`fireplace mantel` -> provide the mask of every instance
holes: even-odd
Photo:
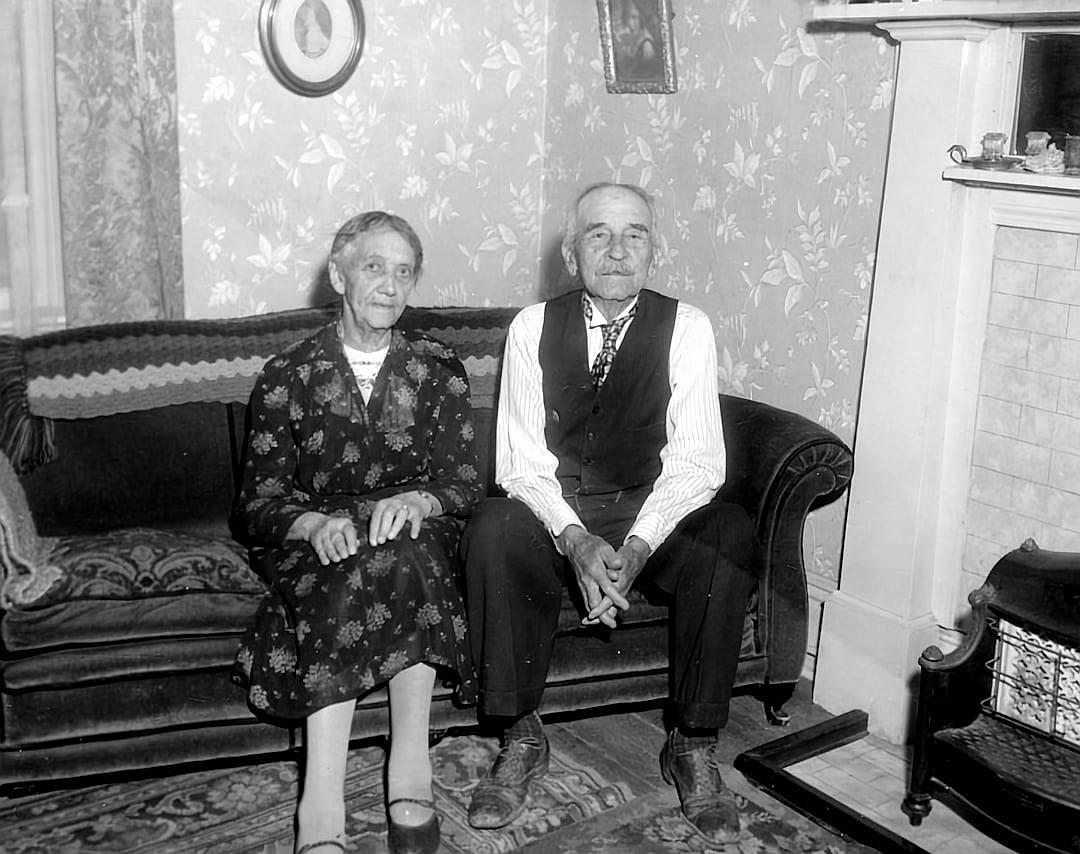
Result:
[[[959,166],[945,169],[942,174],[943,180],[974,187],[985,187],[997,189],[1004,189],[1060,196],[1080,196],[1080,176],[1048,173],[1033,173],[1017,169],[1009,171],[991,171]]]
[[[876,25],[896,21],[912,22],[917,21],[930,22],[960,19],[1003,24],[1080,23],[1080,8],[1075,0],[922,0],[918,2],[879,2],[846,4],[830,3],[814,9],[814,20]]]

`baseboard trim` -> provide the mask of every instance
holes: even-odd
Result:
[[[785,769],[789,766],[861,739],[867,735],[868,714],[861,710],[852,710],[826,721],[741,753],[735,758],[734,765],[749,781],[780,801],[835,833],[853,842],[871,847],[882,854],[929,854],[923,848],[874,822],[832,796],[819,791]]]

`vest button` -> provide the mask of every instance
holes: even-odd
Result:
[[[591,441],[595,439],[595,433],[591,431],[587,433],[587,439]]]
[[[593,414],[598,414],[600,410],[600,408],[598,404],[597,404],[593,406],[592,411]]]
[[[590,457],[584,457],[582,460],[582,465],[587,466],[591,465],[592,461]]]

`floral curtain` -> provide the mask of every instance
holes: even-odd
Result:
[[[119,321],[180,318],[184,315],[176,110],[175,52],[172,3],[155,0],[54,0],[57,101],[63,253],[68,326],[79,326]]]

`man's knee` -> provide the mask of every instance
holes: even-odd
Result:
[[[524,503],[508,498],[496,497],[485,499],[476,506],[462,537],[461,550],[467,574],[490,576],[493,572],[499,574],[512,564],[515,572],[526,571],[531,564],[545,561],[551,539]]]
[[[493,542],[498,543],[506,540],[507,534],[527,533],[531,536],[537,527],[543,530],[530,510],[520,501],[503,497],[484,498],[474,509],[462,537],[467,541]]]
[[[470,540],[478,538],[484,538],[498,531],[501,526],[505,526],[513,511],[514,502],[509,498],[494,497],[483,499],[474,507],[467,526],[463,535],[463,539]]]
[[[460,550],[467,572],[474,576],[485,572],[485,568],[502,563],[497,558],[502,542],[498,531],[506,527],[510,501],[504,498],[486,498],[474,507],[470,518],[461,537]]]
[[[754,526],[747,512],[741,505],[724,502],[719,502],[713,522],[717,533],[719,555],[750,571],[756,571],[759,554],[759,544]]]
[[[757,544],[757,539],[753,524],[746,510],[739,504],[715,500],[686,517],[680,526],[694,537],[707,540],[723,551],[738,553]]]

